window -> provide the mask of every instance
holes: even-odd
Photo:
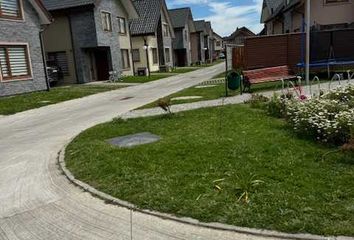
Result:
[[[102,15],[102,23],[103,29],[104,31],[108,31],[111,32],[112,30],[111,14],[107,12],[103,12],[101,13]]]
[[[154,64],[158,64],[158,55],[157,48],[152,48],[151,51],[152,49],[153,63]]]
[[[121,34],[125,34],[124,35],[127,33],[126,28],[126,22],[125,18],[118,17],[118,22],[119,28],[118,32]]]
[[[130,62],[129,53],[128,49],[121,49],[122,65],[123,69],[129,69],[130,67]]]
[[[140,53],[139,49],[132,49],[132,60],[135,62],[140,62]]]
[[[15,19],[23,19],[21,7],[20,0],[1,0],[0,3],[0,18]]]
[[[169,48],[165,48],[165,57],[166,63],[169,63],[171,60],[170,53],[170,49]]]
[[[325,0],[326,5],[327,4],[338,3],[347,3],[350,1],[348,0]]]
[[[163,24],[163,36],[165,37],[169,37],[169,32],[168,25],[167,24]]]
[[[216,46],[219,47],[221,46],[221,42],[220,41],[216,41]]]
[[[20,46],[4,46],[0,45],[0,77],[4,81],[9,80],[22,79],[31,77],[30,67],[28,53],[27,46],[24,45]]]
[[[67,57],[66,52],[51,52],[47,54],[48,58],[48,63],[49,67],[51,65],[58,67],[60,67],[59,68],[63,75],[68,76],[69,76],[69,70],[68,61]]]

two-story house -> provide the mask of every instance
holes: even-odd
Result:
[[[137,19],[133,19],[130,23],[130,28],[132,39],[132,56],[134,69],[135,73],[143,71],[150,73],[156,71],[167,71],[174,65],[173,60],[173,49],[172,42],[174,37],[175,37],[172,24],[166,4],[164,0],[133,0],[134,5],[137,10],[140,17]]]
[[[255,33],[254,33],[246,27],[240,27],[242,28],[237,28],[232,34],[227,37],[224,37],[223,40],[224,44],[239,45],[243,45],[244,43],[245,38],[248,37],[255,36]]]
[[[195,64],[200,64],[205,63],[205,50],[206,50],[204,46],[204,37],[207,33],[206,31],[206,27],[205,20],[197,20],[199,21],[194,21],[195,31],[191,33],[191,46],[192,52],[191,50],[192,63]]]
[[[175,38],[173,41],[174,57],[175,61],[175,65],[181,67],[186,66],[190,66],[192,62],[191,37],[191,32],[195,32],[195,28],[191,8],[179,8],[177,9],[172,9],[168,11],[170,15],[174,29],[175,34]]]
[[[267,35],[280,34],[303,31],[305,24],[306,4],[306,0],[264,0],[262,8],[261,22],[265,24],[266,33]],[[317,0],[315,1],[311,1],[311,12],[310,10],[311,26],[314,29],[321,30],[340,29],[354,27],[354,0]]]
[[[5,96],[49,89],[49,85],[47,83],[45,66],[43,58],[41,40],[41,35],[44,25],[50,24],[51,20],[51,16],[45,9],[40,0],[1,0],[0,3],[0,96]]]
[[[213,41],[213,30],[211,24],[211,22],[207,21],[205,23],[205,27],[206,33],[204,36],[205,57],[206,62],[211,63],[213,60],[213,54],[214,48],[213,50],[214,45]]]
[[[215,32],[213,32],[214,44],[214,59],[218,59],[220,55],[223,50],[223,39],[220,35]]]
[[[55,21],[44,33],[44,43],[47,59],[50,63],[55,62],[60,68],[64,76],[64,83],[84,83],[95,81],[108,80],[110,76],[110,72],[126,75],[132,74],[132,62],[130,56],[130,39],[128,23],[129,19],[138,17],[137,11],[130,0],[78,0],[74,1],[70,0],[43,0],[46,7],[54,17]]]

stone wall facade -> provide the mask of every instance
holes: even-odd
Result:
[[[11,21],[4,19],[0,19],[0,44],[28,44],[29,58],[31,65],[32,78],[26,80],[0,81],[0,96],[5,96],[37,91],[46,90],[47,88],[41,45],[40,36],[41,27],[39,18],[37,13],[29,2],[27,0],[23,1],[24,17],[24,21]]]

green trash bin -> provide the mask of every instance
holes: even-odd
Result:
[[[236,90],[240,88],[241,82],[241,75],[234,71],[233,71],[227,74],[227,84],[229,89],[232,90]]]

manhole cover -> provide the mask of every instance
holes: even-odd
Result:
[[[123,136],[115,138],[109,139],[106,141],[112,145],[120,147],[127,148],[140,145],[156,142],[160,140],[162,138],[161,137],[148,132],[145,132],[141,133]]]

